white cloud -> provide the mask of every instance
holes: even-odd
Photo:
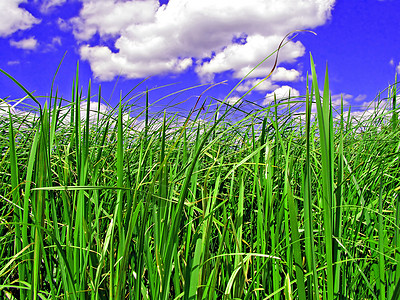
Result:
[[[61,31],[68,31],[72,29],[72,25],[68,22],[61,18],[58,18],[57,20],[57,24]]]
[[[58,6],[62,6],[65,2],[66,4],[66,0],[38,0],[34,1],[37,2],[41,3],[40,10],[43,13],[47,13],[53,9]]]
[[[266,36],[258,35],[248,36],[246,44],[232,44],[228,46],[208,62],[206,62],[197,67],[197,71],[200,75],[213,74],[231,70],[234,70],[234,77],[238,78],[242,78],[248,74],[260,61],[270,53],[275,51],[282,39],[282,36],[276,35]],[[280,61],[293,62],[305,53],[305,47],[299,42],[294,42],[290,41],[280,52]],[[258,68],[248,75],[248,78],[265,77],[269,74],[274,64],[274,59],[268,60]],[[285,68],[280,68],[280,76],[285,77]]]
[[[90,101],[90,103],[89,120],[91,124],[95,124],[97,121],[98,116],[100,121],[105,117],[112,116],[112,108],[102,103],[100,103],[100,107],[98,106],[98,102]],[[60,112],[60,116],[64,116],[61,119],[63,124],[69,124],[71,116],[70,113],[70,106],[66,106],[61,108]],[[84,101],[80,103],[80,114],[81,120],[82,122],[86,120],[86,116],[88,101]]]
[[[29,38],[23,39],[18,41],[12,40],[10,40],[10,45],[14,47],[26,50],[34,50],[37,48],[38,44],[37,40],[33,37],[31,37]]]
[[[26,95],[26,97],[19,99],[14,100],[16,101],[8,101],[10,100],[0,98],[0,117],[4,117],[8,118],[10,112],[12,115],[19,116],[23,116],[24,118],[22,119],[26,120],[28,118],[34,117],[34,114],[17,108],[19,104],[23,102],[27,97]],[[8,103],[10,102],[13,104],[12,105]]]
[[[300,72],[294,69],[288,70],[282,67],[278,67],[271,76],[267,79],[249,79],[244,81],[236,90],[240,92],[246,92],[254,87],[254,91],[272,91],[277,89],[281,86],[275,83],[279,81],[290,82],[298,81],[300,77]]]
[[[62,45],[62,42],[61,37],[57,36],[56,36],[52,38],[51,43],[49,43],[44,46],[43,45],[41,50],[44,52],[48,52],[55,51],[57,48],[58,47]]]
[[[5,102],[1,99],[0,100],[0,116],[6,116],[6,118],[9,114],[9,110],[11,113],[12,114],[16,114],[16,110],[12,106]]]
[[[383,101],[379,101],[374,100],[370,101],[367,101],[362,103],[361,108],[363,110],[382,110],[389,109],[391,108],[389,104],[391,102]]]
[[[332,95],[332,99],[339,99],[343,98],[345,100],[349,100],[353,98],[354,96],[350,94],[344,93],[340,93],[342,94],[336,94]]]
[[[34,25],[40,23],[40,20],[35,18],[34,16],[24,9],[19,7],[20,3],[28,2],[25,0],[2,0],[0,3],[0,37],[6,37],[10,35],[19,30],[25,30],[30,28]]]
[[[200,1],[186,0],[170,0],[167,5],[159,6],[159,1],[152,0],[132,1],[103,0],[99,1],[84,0],[82,9],[79,16],[70,20],[74,35],[82,44],[80,51],[81,58],[89,62],[95,75],[103,80],[110,80],[119,75],[131,78],[137,78],[169,72],[183,72],[195,62],[195,70],[201,76],[212,80],[214,74],[226,71],[232,71],[235,77],[243,77],[258,63],[276,49],[284,35],[292,30],[311,28],[324,24],[328,19],[335,0],[246,0],[204,0]],[[279,61],[291,63],[304,54],[304,46],[299,42],[290,41],[280,52]],[[272,57],[251,75],[252,78],[266,77],[274,63]],[[115,49],[112,50],[106,46],[89,44],[91,39],[97,33],[101,38],[115,40]],[[281,75],[285,80],[299,76],[290,70],[282,71]]]
[[[254,90],[257,91],[270,91],[275,90],[279,88],[279,85],[275,84],[269,79],[262,81],[262,79],[249,79],[251,80],[247,80],[244,82],[239,86],[238,86],[236,90],[240,92],[246,92],[255,86]]]
[[[230,97],[225,101],[229,104],[234,105],[239,103],[240,100],[241,102],[241,98],[238,96],[234,96]]]
[[[285,85],[278,88],[271,93],[267,93],[263,102],[262,105],[268,105],[274,102],[274,97],[276,96],[277,101],[281,100],[282,99],[286,99],[290,96],[291,97],[295,97],[300,95],[299,91],[289,86]]]
[[[400,73],[400,63],[399,63],[396,68],[396,71],[399,75]]]
[[[278,67],[271,75],[271,80],[275,81],[276,82],[281,81],[290,82],[294,82],[298,81],[300,77],[300,73],[298,70],[292,69],[288,70],[282,67]]]
[[[57,37],[53,37],[52,40],[51,44],[55,46],[55,45],[59,45],[60,46],[62,44],[61,39],[59,36],[55,36]]]
[[[339,98],[333,99],[332,97],[332,102],[331,102],[333,107],[340,108],[341,106],[342,101],[341,98]],[[343,105],[344,107],[348,105],[349,103],[349,101],[345,100],[347,99],[343,97]]]
[[[9,61],[8,60],[7,65],[12,66],[12,65],[16,65],[20,64],[20,61],[18,60],[12,60],[14,61]]]
[[[341,99],[343,98],[344,105],[345,104],[349,103],[348,102],[347,100],[349,100],[353,99],[353,95],[345,93],[341,93],[343,94],[339,94],[331,95],[331,99],[332,103],[337,103],[340,107]],[[321,91],[321,94],[323,94],[323,91]]]
[[[129,1],[120,2],[113,0],[104,0],[100,1],[84,1],[83,7],[78,18],[76,17],[70,20],[74,28],[73,32],[76,38],[80,40],[88,40],[97,32],[103,37],[123,34],[126,28],[135,24],[143,24],[154,20],[158,6],[158,1],[153,0]]]
[[[359,102],[364,100],[368,97],[367,96],[366,94],[359,94],[359,95],[355,97],[354,101]]]

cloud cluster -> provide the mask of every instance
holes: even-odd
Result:
[[[192,67],[202,79],[212,80],[215,74],[229,71],[237,78],[242,78],[257,64],[276,49],[285,34],[296,29],[314,28],[325,23],[330,16],[334,0],[246,0],[204,0],[200,1],[186,0],[170,0],[168,4],[160,6],[158,1],[152,0],[130,1],[104,0],[99,1],[83,0],[83,6],[79,16],[70,20],[75,37],[81,42],[80,53],[81,57],[89,62],[95,76],[102,80],[111,80],[119,75],[129,78],[138,78],[165,73],[180,73]],[[280,51],[280,62],[292,63],[306,51],[300,41],[291,41]],[[261,78],[267,76],[274,60],[270,59],[248,77]],[[281,68],[277,81],[293,81],[293,77],[299,77],[294,71]],[[92,38],[97,35],[102,39],[114,42],[114,49],[104,45],[91,45]]]
[[[40,23],[40,20],[36,18],[26,10],[18,6],[22,3],[27,2],[26,0],[8,0],[6,1],[0,1],[0,37],[6,37],[10,35],[19,30],[25,30],[30,28],[34,25]]]
[[[276,50],[282,39],[288,32],[304,29],[311,29],[324,24],[330,18],[335,0],[206,0],[170,0],[162,6],[158,0],[74,0],[81,2],[82,6],[78,15],[68,20],[58,19],[57,24],[62,31],[72,31],[77,42],[81,59],[88,61],[95,77],[102,81],[109,81],[121,76],[129,79],[166,74],[183,73],[189,69],[195,72],[203,82],[212,82],[217,74],[228,72],[234,78],[248,77],[238,91],[255,86],[268,75],[274,63],[274,56],[252,71],[255,66]],[[287,68],[287,64],[295,64],[298,58],[304,55],[306,47],[299,41],[290,40],[279,53],[279,64],[286,63],[285,67],[280,65],[271,76],[256,87],[256,91],[265,92],[267,97],[274,93],[283,95],[291,89],[293,96],[298,92],[287,84],[301,80],[301,75],[295,66]],[[19,30],[25,30],[41,22],[20,5],[28,0],[9,0],[0,2],[0,37],[6,37]],[[67,0],[33,0],[42,14],[50,14],[55,8],[66,4]],[[18,40],[10,40],[11,46],[26,50],[35,50],[38,46],[38,41],[33,36]],[[42,48],[46,51],[61,44],[60,37],[55,37],[50,45]]]

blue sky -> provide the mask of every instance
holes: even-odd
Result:
[[[290,90],[292,95],[305,95],[305,82],[309,69],[309,52],[313,55],[321,83],[328,62],[332,98],[335,102],[342,93],[347,104],[359,110],[365,109],[378,93],[394,82],[395,72],[400,73],[400,23],[399,19],[400,1],[394,0],[245,0],[172,0],[168,1],[142,0],[43,0],[2,0],[0,6],[0,68],[11,74],[36,96],[49,96],[52,79],[62,58],[66,54],[55,81],[55,87],[63,98],[70,99],[72,83],[78,60],[80,64],[80,85],[85,93],[90,78],[95,92],[101,83],[103,98],[112,105],[118,104],[120,92],[124,95],[145,78],[150,77],[133,91],[132,96],[149,88],[173,84],[150,92],[150,101],[153,102],[173,92],[201,84],[209,84],[227,80],[227,84],[215,87],[206,94],[223,100],[231,88],[254,66],[276,49],[285,34],[294,30],[312,30],[318,35],[302,32],[282,49],[279,55],[278,67],[272,76],[246,97],[262,106],[268,105],[272,95],[283,96]],[[268,74],[274,62],[274,58],[270,58],[247,79],[232,95],[232,101],[238,98]],[[160,101],[158,107],[188,100],[180,106],[183,110],[191,108],[196,101],[195,96],[199,95],[207,86],[203,86]],[[23,92],[5,76],[0,74],[0,99],[15,100],[24,96]]]

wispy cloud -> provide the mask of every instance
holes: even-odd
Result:
[[[354,101],[359,102],[364,101],[367,97],[367,95],[365,94],[360,94],[354,98]]]
[[[9,61],[8,60],[7,65],[11,66],[14,65],[19,65],[20,63],[20,61],[18,60],[11,60],[13,61]]]
[[[48,13],[52,11],[55,8],[59,6],[62,6],[65,2],[66,4],[66,0],[35,0],[36,2],[41,3],[40,7],[40,11],[43,13]]]

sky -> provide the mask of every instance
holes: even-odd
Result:
[[[307,75],[310,71],[310,52],[314,59],[321,85],[328,64],[332,101],[338,104],[342,95],[346,105],[351,105],[353,110],[364,110],[379,93],[395,82],[395,73],[400,73],[400,0],[174,0],[0,0],[0,68],[14,77],[43,103],[49,94],[57,69],[60,65],[53,87],[61,97],[70,101],[72,85],[79,61],[79,83],[84,95],[91,80],[92,101],[97,100],[95,95],[100,85],[104,102],[112,106],[117,105],[121,95],[128,95],[140,105],[144,105],[144,98],[137,97],[149,88],[149,100],[157,110],[179,103],[179,109],[188,110],[194,106],[199,95],[211,85],[225,81],[207,91],[205,95],[222,100],[240,80],[247,76],[227,100],[232,103],[267,76],[274,64],[274,55],[249,74],[252,69],[275,50],[287,33],[297,30],[309,30],[317,33],[299,32],[280,50],[277,67],[270,77],[257,86],[246,98],[262,106],[270,105],[274,94],[278,97],[305,95]],[[0,98],[14,103],[26,95],[17,85],[0,73]],[[27,98],[26,104],[34,103]]]

